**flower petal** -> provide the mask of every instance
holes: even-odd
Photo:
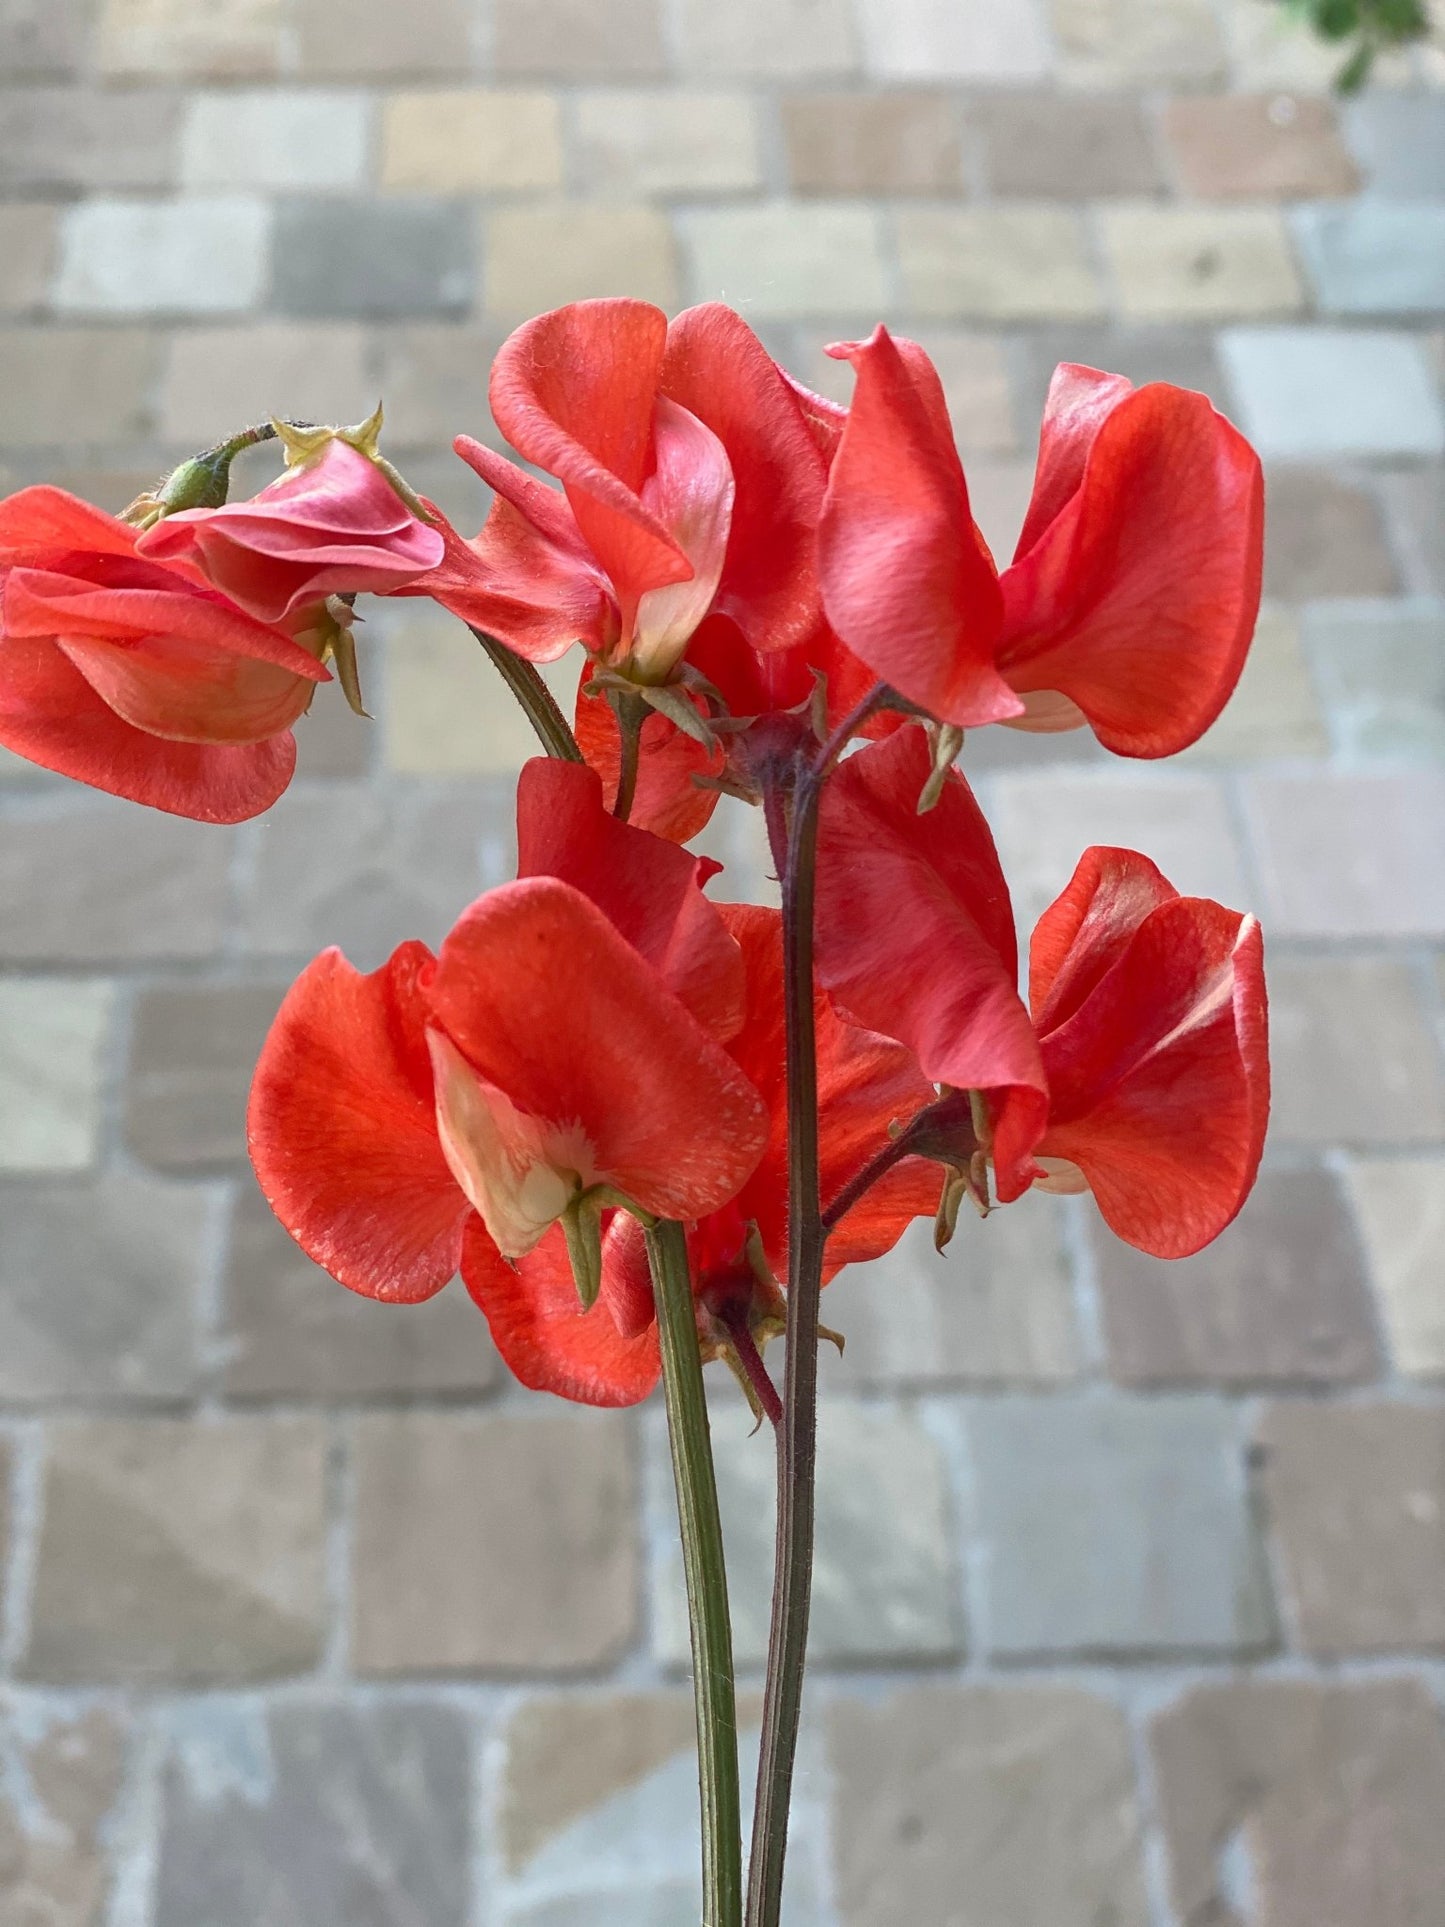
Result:
[[[316,684],[267,662],[217,651],[207,646],[163,635],[124,643],[76,636],[59,638],[59,645],[105,702],[125,720],[154,736],[182,742],[243,744],[262,742],[287,730],[309,708]]]
[[[655,710],[645,718],[641,732],[638,776],[629,822],[677,844],[686,843],[707,825],[719,801],[719,791],[698,786],[693,777],[720,774],[723,760]],[[575,708],[574,733],[587,763],[602,779],[603,797],[609,809],[615,804],[622,769],[619,725],[610,704],[592,686],[590,670],[581,678]]]
[[[0,501],[0,564],[50,565],[71,552],[124,556],[133,555],[139,531],[116,517],[56,487],[42,485],[25,488]]]
[[[1033,489],[1025,519],[1015,550],[1015,561],[1025,556],[1069,503],[1082,484],[1091,448],[1105,419],[1135,388],[1128,379],[1082,365],[1065,363],[1056,367],[1046,398]]]
[[[717,436],[693,415],[662,396],[656,403],[656,465],[642,488],[642,502],[671,534],[693,567],[690,578],[646,590],[638,599],[629,654],[634,675],[648,681],[662,682],[671,674],[712,603],[722,573],[734,503],[734,481],[727,454]]]
[[[1093,846],[1084,852],[1067,887],[1039,919],[1031,940],[1029,962],[1029,1003],[1038,1031],[1054,1030],[1073,1013],[1125,950],[1145,917],[1162,903],[1172,901],[1179,895],[1150,859],[1132,850]]]
[[[284,1000],[258,1062],[247,1115],[250,1152],[262,1189],[281,1223],[304,1250],[349,1289],[374,1298],[407,1303],[434,1296],[457,1270],[469,1205],[447,1166],[438,1136],[432,1072],[425,1036],[427,1002],[423,985],[435,962],[423,944],[407,943],[370,976],[358,973],[336,949],[326,951],[304,970]]]

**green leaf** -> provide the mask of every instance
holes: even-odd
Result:
[[[1342,95],[1351,95],[1361,90],[1368,78],[1373,67],[1376,49],[1372,41],[1366,40],[1361,43],[1354,53],[1336,75],[1334,82],[1335,90]]]

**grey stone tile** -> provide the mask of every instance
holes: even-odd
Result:
[[[1093,1231],[1111,1373],[1127,1384],[1243,1384],[1285,1381],[1352,1382],[1376,1375],[1379,1355],[1360,1251],[1336,1183],[1326,1172],[1264,1172],[1235,1224],[1194,1257],[1164,1263],[1115,1240],[1100,1223]]]
[[[269,1710],[202,1702],[175,1715],[162,1778],[161,1830],[156,1880],[155,1927],[319,1927],[322,1922],[373,1927],[464,1927],[469,1908],[472,1798],[470,1737],[464,1716],[447,1706],[401,1703],[360,1706],[289,1704]]]
[[[1322,603],[1304,612],[1303,635],[1311,666],[1326,709],[1336,750],[1344,757],[1445,761],[1445,602],[1421,599],[1409,601],[1360,601]]]
[[[1273,1405],[1261,1419],[1262,1484],[1269,1522],[1279,1550],[1285,1609],[1305,1649],[1314,1653],[1421,1651],[1445,1646],[1445,1410],[1387,1404],[1332,1406],[1298,1401]]]
[[[1445,1850],[1438,1816],[1445,1810],[1445,1739],[1425,1682],[1409,1677],[1356,1683],[1241,1679],[1198,1686],[1154,1718],[1150,1737],[1176,1917],[1186,1927],[1237,1921],[1241,1887],[1249,1897],[1249,1919],[1271,1927],[1425,1927],[1445,1883]]]
[[[141,992],[134,1009],[125,1095],[125,1137],[135,1155],[159,1169],[180,1171],[239,1163],[246,1157],[246,1105],[255,1064],[287,986],[283,984],[156,985]]]
[[[96,1161],[101,1121],[101,1087],[106,1041],[114,1017],[115,987],[103,980],[0,978],[0,1172],[11,1174],[86,1170]]]
[[[131,438],[144,433],[149,420],[148,392],[158,345],[155,336],[138,328],[95,328],[46,325],[0,330],[0,444],[13,452],[114,438]],[[122,494],[109,505],[102,494],[95,497],[104,505],[122,508],[128,498]],[[154,484],[154,470],[145,479]],[[42,478],[59,482],[57,475]]]
[[[269,203],[254,195],[232,194],[170,200],[100,197],[80,201],[67,210],[60,229],[60,259],[53,291],[54,305],[61,313],[79,315],[141,316],[150,314],[225,315],[247,312],[259,306],[265,295],[272,213]]]
[[[19,1668],[23,1676],[55,1683],[188,1683],[256,1680],[308,1670],[320,1659],[324,1634],[324,1432],[315,1419],[238,1417],[203,1425],[177,1420],[74,1422],[52,1428],[44,1475],[42,1524],[28,1636]]]
[[[1425,315],[1445,307],[1445,204],[1371,202],[1365,199],[1345,206],[1322,205],[1297,209],[1291,218],[1295,241],[1323,312],[1341,315]]]
[[[1390,1348],[1399,1369],[1410,1377],[1445,1380],[1445,1284],[1440,1275],[1439,1254],[1445,1246],[1445,1158],[1379,1158],[1350,1158],[1345,1168],[1346,1183],[1358,1218]]]
[[[837,1888],[844,1927],[895,1927],[900,1921],[945,1922],[967,1927],[1142,1927],[1149,1918],[1142,1881],[1139,1819],[1127,1731],[1119,1711],[1102,1699],[1073,1688],[934,1685],[895,1693],[873,1703],[841,1699],[828,1708],[828,1742],[836,1782],[834,1839]]]
[[[1376,938],[1445,935],[1445,771],[1423,769],[1383,772],[1257,773],[1245,779],[1245,809],[1253,831],[1267,927],[1279,936]]]
[[[980,1382],[1049,1384],[1075,1377],[1081,1363],[1069,1272],[1063,1246],[1064,1203],[1040,1194],[979,1224],[966,1217],[946,1254],[935,1252],[931,1221],[913,1224],[893,1252],[871,1264],[850,1267],[829,1285],[824,1304],[824,1319],[847,1339],[842,1357],[825,1347],[819,1364],[826,1395],[832,1385],[928,1386]]]
[[[1445,453],[1445,413],[1422,346],[1409,335],[1378,330],[1238,327],[1222,331],[1219,348],[1237,401],[1240,424],[1266,460],[1308,460],[1358,456],[1427,456]]]
[[[1390,595],[1399,585],[1376,503],[1367,491],[1327,471],[1304,467],[1276,467],[1268,475],[1266,488],[1265,595],[1290,600],[1347,596]]]
[[[1226,386],[1212,331],[1178,326],[1105,327],[1087,324],[1066,327],[1055,324],[1037,328],[1015,342],[1014,352],[1019,371],[1020,415],[1026,442],[1032,447],[1043,411],[1049,383],[1058,363],[1073,362],[1123,374],[1137,385],[1158,380],[1206,394],[1223,406]]]
[[[945,1466],[940,1448],[914,1418],[842,1399],[825,1400],[819,1415],[818,1537],[809,1650],[816,1665],[937,1659],[955,1656],[962,1643]],[[775,1461],[773,1438],[757,1431],[740,1395],[729,1392],[711,1420],[728,1560],[735,1651],[740,1665],[760,1664],[766,1655],[773,1558]],[[679,1555],[670,1550],[656,1581],[656,1642],[659,1656],[669,1664],[684,1664],[689,1648]],[[672,1495],[661,1428],[653,1435],[658,1478]]]
[[[127,1734],[120,1715],[112,1708],[94,1706],[27,1716],[6,1710],[0,1713],[0,1907],[6,1920],[22,1927],[101,1927],[113,1886],[107,1846],[120,1788]]]
[[[348,1291],[308,1258],[283,1230],[257,1189],[246,1183],[233,1215],[224,1290],[222,1387],[229,1397],[350,1399],[487,1392],[505,1376],[482,1317],[458,1282],[426,1303],[405,1306],[380,1303]]]
[[[162,189],[175,178],[181,103],[174,93],[153,89],[116,93],[98,89],[49,86],[11,87],[0,88],[0,186],[44,191]],[[10,66],[0,58],[0,76],[11,79]]]
[[[444,323],[422,323],[385,330],[380,340],[381,387],[385,397],[388,445],[394,449],[418,448],[450,451],[452,439],[461,432],[491,442],[496,436],[487,399],[490,367],[503,338],[503,330]]]
[[[361,315],[396,316],[461,313],[471,302],[475,277],[472,209],[460,203],[420,200],[375,203],[330,197],[284,201],[277,211],[272,272],[273,301],[278,313],[300,317]]]
[[[401,78],[416,76],[455,80],[472,66],[474,17],[464,0],[413,0],[405,10],[376,5],[374,0],[296,0],[293,15],[299,68],[307,77],[370,79],[391,85]]]
[[[1408,93],[1386,89],[1372,90],[1344,106],[1344,124],[1347,140],[1360,166],[1369,194],[1405,201],[1445,198],[1445,99],[1437,93]]]
[[[968,125],[980,133],[986,146],[986,171],[992,191],[1000,196],[1078,200],[1120,195],[1149,195],[1164,189],[1162,170],[1140,103],[1127,97],[1068,96],[1043,91],[1031,94],[1002,93],[981,96],[967,106]]]
[[[14,963],[62,962],[88,965],[118,960],[205,958],[221,948],[228,902],[233,831],[145,811],[121,801],[70,793],[6,813],[0,838],[0,899],[8,911],[0,926],[0,961]]]
[[[986,1603],[986,1645],[997,1658],[1068,1652],[1256,1651],[1270,1643],[1273,1621],[1262,1558],[1248,1514],[1240,1417],[1220,1400],[1128,1399],[1075,1401],[1028,1399],[972,1403],[966,1421],[975,1468]]]
[[[180,1399],[197,1388],[195,1295],[206,1264],[218,1201],[205,1189],[113,1174],[91,1184],[41,1183],[6,1186],[0,1193],[0,1398],[20,1404],[49,1399]]]
[[[1409,969],[1391,958],[1275,957],[1269,965],[1271,1048],[1273,1075],[1271,1131],[1275,1140],[1311,1144],[1426,1144],[1445,1137],[1445,1083],[1438,1049]]]
[[[9,0],[0,18],[0,72],[15,80],[35,75],[53,76],[73,73],[80,63],[95,0]]]
[[[1393,530],[1396,547],[1409,590],[1445,598],[1445,546],[1440,533],[1445,527],[1445,472],[1437,464],[1380,475],[1379,484]]]

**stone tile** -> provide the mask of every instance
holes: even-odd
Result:
[[[1276,955],[1269,967],[1272,1066],[1272,1130],[1276,1139],[1315,1144],[1379,1142],[1406,1145],[1445,1139],[1445,1086],[1439,1052],[1407,966],[1386,958],[1305,958]]]
[[[1278,937],[1401,937],[1445,935],[1445,773],[1423,770],[1388,774],[1314,773],[1258,774],[1246,779],[1243,793],[1264,894],[1266,926]]]
[[[712,79],[724,75],[793,77],[850,73],[858,66],[859,52],[853,12],[847,0],[733,0],[724,8],[706,0],[682,0],[676,27],[682,70]]]
[[[1115,1706],[1077,1688],[933,1685],[898,1690],[877,1701],[839,1700],[828,1708],[828,1744],[834,1775],[837,1884],[844,1927],[893,1927],[899,1920],[950,1921],[966,1927],[1006,1922],[1028,1927],[1143,1927],[1148,1918],[1142,1879],[1139,1820],[1127,1730]]]
[[[549,1404],[547,1416],[512,1417],[428,1414],[373,1416],[359,1420],[356,1439],[357,1500],[351,1619],[353,1662],[362,1673],[453,1672],[581,1672],[611,1664],[629,1647],[637,1631],[640,1560],[636,1535],[636,1475],[633,1424],[625,1415],[566,1411]]]
[[[970,462],[967,476],[972,515],[995,556],[1006,559],[1013,555],[1032,494],[1034,475],[1034,463],[1023,460]],[[1056,744],[1072,761],[1088,754],[1084,739],[1087,732],[1073,732],[1044,747],[1052,754]],[[970,759],[978,756],[980,746],[992,741],[1022,739],[1024,732],[994,730],[976,733],[970,748]]]
[[[1216,779],[1203,775],[1138,776],[1116,772],[1112,765],[1096,773],[1067,770],[1001,775],[993,780],[990,817],[1010,883],[1021,933],[1031,930],[1038,915],[1066,885],[1084,848],[1095,844],[1147,850],[1177,890],[1245,909],[1249,898],[1222,790]]]
[[[364,95],[333,90],[271,89],[249,92],[230,90],[195,94],[187,102],[180,149],[180,179],[191,190],[250,188],[289,191],[360,188],[366,175],[371,117],[370,103]]]
[[[0,979],[0,1174],[85,1170],[97,1159],[104,1052],[115,1006],[114,986],[102,981]]]
[[[1395,547],[1410,590],[1445,598],[1445,547],[1438,534],[1445,525],[1445,470],[1434,466],[1404,470],[1380,476],[1379,484],[1393,529]]]
[[[1278,1550],[1284,1605],[1302,1646],[1311,1653],[1413,1651],[1445,1645],[1445,1410],[1401,1405],[1326,1405],[1300,1401],[1273,1405],[1262,1416],[1258,1432],[1266,1510]]]
[[[89,87],[33,86],[0,90],[0,187],[42,191],[162,189],[175,179],[181,107],[175,96],[155,89],[112,93]]]
[[[458,1284],[422,1304],[402,1306],[371,1301],[345,1289],[304,1255],[282,1228],[256,1188],[244,1184],[232,1218],[225,1281],[221,1344],[223,1392],[230,1398],[314,1398],[342,1400],[487,1392],[504,1376],[482,1317]]]
[[[1103,299],[1086,251],[1077,215],[1045,206],[959,209],[903,208],[895,218],[904,302],[923,316],[974,316],[1004,320],[1045,320],[1063,317],[1084,318],[1102,312]]]
[[[201,9],[188,0],[99,0],[93,53],[101,72],[108,77],[161,77],[168,80],[195,77],[232,80],[273,75],[279,68],[286,26],[284,0],[211,0]]]
[[[613,0],[602,10],[584,0],[496,0],[494,24],[494,64],[499,74],[540,74],[550,78],[580,76],[651,76],[664,72],[666,57],[659,0]]]
[[[341,779],[365,777],[371,769],[375,729],[368,719],[355,717],[338,688],[332,688],[293,726],[297,744],[299,775],[304,778]],[[362,678],[373,679],[374,651],[363,636],[359,652]],[[355,411],[342,411],[342,418],[359,419]]]
[[[18,1927],[101,1927],[112,1889],[106,1849],[112,1816],[120,1790],[126,1740],[125,1729],[114,1710],[94,1706],[65,1713],[50,1712],[39,1724],[23,1715],[0,1715],[0,1776],[7,1791],[0,1798],[0,1909]]]
[[[1028,1398],[972,1403],[966,1422],[975,1474],[985,1605],[984,1644],[996,1658],[1066,1652],[1107,1654],[1260,1650],[1272,1639],[1273,1621],[1263,1560],[1249,1516],[1238,1413],[1221,1401],[1136,1398],[1101,1401]]]
[[[383,108],[380,181],[384,189],[403,193],[458,194],[562,187],[563,169],[560,108],[557,96],[546,92],[470,89],[466,90],[405,92],[388,96]]]
[[[313,1419],[233,1417],[203,1426],[180,1420],[79,1422],[53,1427],[44,1475],[43,1520],[23,1676],[54,1682],[181,1683],[261,1679],[310,1669],[320,1657],[324,1626],[324,1432]]]
[[[0,18],[0,71],[12,79],[71,74],[81,63],[89,30],[92,0],[10,0]]]
[[[1445,1741],[1424,1681],[1406,1677],[1355,1683],[1242,1679],[1198,1685],[1153,1719],[1151,1741],[1161,1815],[1168,1842],[1170,1885],[1180,1927],[1240,1920],[1238,1887],[1249,1894],[1249,1920],[1267,1927],[1415,1927],[1428,1921],[1445,1879],[1439,1815],[1445,1808]]]
[[[165,202],[96,198],[69,208],[62,220],[60,261],[53,297],[58,312],[76,314],[230,314],[257,307],[265,293],[272,218],[266,203],[245,194]]]
[[[928,81],[955,79],[1016,82],[1040,79],[1048,73],[1052,58],[1041,0],[973,0],[968,7],[958,7],[949,0],[857,0],[865,66],[870,74],[889,80]]]
[[[829,1287],[823,1317],[848,1340],[842,1357],[826,1349],[819,1364],[825,1386],[931,1386],[975,1383],[1054,1384],[1077,1376],[1082,1360],[1063,1241],[1064,1211],[1041,1194],[1023,1209],[998,1211],[985,1223],[961,1222],[954,1242],[942,1256],[934,1250],[932,1222],[914,1223],[895,1250],[873,1264],[849,1267]]]
[[[10,1441],[0,1437],[0,1559],[5,1561],[8,1569],[10,1550],[9,1536],[11,1523],[10,1517],[12,1464]]]
[[[471,210],[462,204],[421,198],[380,202],[304,198],[283,202],[277,210],[272,270],[273,302],[280,313],[304,317],[347,315],[401,316],[464,311],[472,300],[475,272]]]
[[[0,443],[13,450],[133,436],[144,431],[148,405],[147,393],[155,358],[155,344],[149,334],[133,328],[106,329],[47,327],[0,329]]]
[[[1355,456],[1429,456],[1445,453],[1445,412],[1421,345],[1404,334],[1367,330],[1282,328],[1260,329],[1237,328],[1223,331],[1219,346],[1237,401],[1241,426],[1266,459],[1313,460]]]
[[[168,332],[158,406],[158,431],[166,441],[193,448],[206,446],[237,425],[277,415],[294,419],[344,423],[362,420],[376,402],[366,365],[364,332],[357,323],[297,324],[267,322],[237,326]],[[258,451],[256,462],[276,462],[274,448]]]
[[[510,786],[521,763],[537,753],[536,739],[519,706],[502,686],[494,668],[452,618],[419,602],[390,624],[385,721],[385,755],[388,768],[407,775],[494,777]]]
[[[879,215],[874,209],[842,202],[783,202],[694,211],[683,220],[683,234],[691,260],[691,291],[697,301],[723,299],[759,321],[828,314],[874,316],[888,301],[888,282]]]
[[[67,793],[56,803],[8,815],[0,842],[0,899],[8,908],[0,929],[0,962],[27,964],[54,961],[83,965],[124,960],[209,957],[220,948],[229,893],[227,877],[234,833],[139,809],[123,802]]]
[[[491,364],[504,337],[501,328],[480,328],[456,323],[418,323],[386,330],[380,337],[380,391],[385,398],[387,444],[392,450],[412,448],[445,449],[454,463],[449,446],[456,434],[463,431],[489,441],[495,438],[487,394]],[[471,519],[480,524],[484,498],[478,484]],[[423,604],[389,604],[390,610],[405,609],[408,624]]]
[[[457,787],[387,793],[340,784],[323,792],[292,789],[266,817],[248,903],[249,946],[260,954],[308,958],[327,944],[337,943],[360,969],[375,968],[400,941],[414,936],[436,945],[482,885],[480,857],[484,838],[510,839],[511,795]],[[497,882],[510,872],[510,849],[489,865]]]
[[[1267,479],[1267,516],[1265,570],[1265,594],[1295,601],[1321,597],[1391,595],[1400,586],[1374,498],[1365,490],[1322,469],[1291,467],[1273,469]]]
[[[1438,199],[1445,195],[1445,98],[1437,93],[1404,93],[1372,89],[1343,105],[1344,132],[1371,195],[1406,201]]]
[[[935,324],[919,331],[919,338],[933,361],[943,384],[956,439],[962,450],[996,454],[1010,453],[1018,446],[1008,356],[1002,339],[993,335]],[[845,404],[852,394],[853,376],[850,366],[825,356],[825,347],[839,338],[840,328],[802,331],[799,363],[808,386]]]
[[[1119,290],[1124,315],[1143,320],[1227,318],[1236,315],[1281,315],[1296,312],[1302,304],[1302,291],[1282,216],[1276,209],[1217,209],[1139,204],[1102,208],[1098,217],[1104,249]]]
[[[576,177],[593,192],[630,196],[743,192],[763,186],[758,104],[744,92],[599,89],[580,93],[573,104],[572,147]]]
[[[244,1162],[246,1154],[246,1105],[255,1064],[287,985],[277,984],[157,985],[142,991],[134,1009],[125,1095],[124,1131],[128,1148],[142,1161],[162,1169],[181,1171]]]
[[[1072,200],[1162,191],[1165,181],[1139,101],[1126,97],[1067,96],[1051,92],[1009,93],[982,96],[968,105],[968,122],[984,136],[988,179],[995,195]]]
[[[574,300],[626,294],[672,309],[679,304],[676,253],[670,225],[662,211],[643,205],[560,203],[492,210],[486,217],[486,309],[513,321]]]
[[[252,1927],[255,1922],[346,1921],[369,1927],[465,1927],[470,1889],[471,1740],[465,1715],[449,1707],[404,1702],[360,1705],[289,1703],[263,1711],[256,1704],[193,1704],[174,1714],[162,1772],[154,1927]]]
[[[292,21],[300,70],[309,77],[370,79],[392,85],[411,76],[436,76],[454,81],[473,64],[472,28],[473,12],[466,0],[410,0],[405,8],[378,6],[374,0],[292,0]]]
[[[44,305],[57,252],[58,210],[45,204],[0,205],[0,256],[6,263],[5,279],[0,285],[0,315],[25,315]]]
[[[1445,205],[1397,204],[1364,200],[1345,207],[1315,206],[1299,208],[1292,216],[1293,235],[1322,311],[1328,315],[1428,315],[1445,305]]]
[[[1294,612],[1266,603],[1261,612],[1243,674],[1224,711],[1199,742],[1184,753],[1186,763],[1253,761],[1290,757],[1322,758],[1329,749],[1329,740],[1301,641],[1299,620]]]
[[[794,94],[780,102],[790,184],[796,192],[824,194],[959,194],[963,186],[960,121],[955,105],[946,95],[917,92]]]
[[[1445,1291],[1439,1278],[1439,1255],[1445,1235],[1445,1159],[1350,1158],[1345,1165],[1345,1182],[1360,1226],[1391,1353],[1399,1369],[1408,1376],[1425,1379],[1445,1379]]]
[[[1328,711],[1337,749],[1345,758],[1402,758],[1445,763],[1445,602],[1422,601],[1341,601],[1321,603],[1304,612],[1305,640],[1318,686]]]
[[[1223,70],[1224,50],[1214,8],[1205,0],[1052,0],[1053,25],[1060,53],[1060,78],[1067,84],[1100,89],[1172,82],[1198,83],[1217,79]]]
[[[1375,1377],[1379,1363],[1370,1296],[1354,1230],[1333,1177],[1322,1171],[1264,1172],[1236,1222],[1200,1254],[1166,1263],[1127,1246],[1096,1222],[1093,1233],[1110,1373],[1128,1385],[1350,1382]]]
[[[195,1294],[209,1266],[216,1200],[204,1189],[114,1173],[92,1184],[38,1183],[5,1187],[0,1235],[0,1398],[20,1405],[54,1399],[183,1400],[198,1388]]]
[[[1223,96],[1197,95],[1176,97],[1165,105],[1162,120],[1163,135],[1184,191],[1204,199],[1296,199],[1348,195],[1359,185],[1356,170],[1341,139],[1333,106],[1323,101],[1278,94]]]
[[[943,1660],[958,1655],[962,1642],[945,1464],[937,1443],[912,1416],[836,1398],[824,1401],[819,1417],[818,1539],[809,1651],[815,1666]],[[711,1418],[728,1563],[734,1648],[739,1665],[760,1665],[766,1657],[773,1559],[775,1466],[772,1437],[753,1432],[753,1421],[739,1394],[720,1384],[724,1399]],[[655,1639],[659,1658],[670,1665],[687,1663],[688,1639],[680,1555],[670,1540],[655,1586]],[[665,1439],[660,1426],[653,1433],[655,1475],[673,1505]]]
[[[1226,407],[1225,383],[1210,329],[1184,325],[1134,324],[1122,327],[1088,325],[1042,327],[1014,345],[1020,398],[1021,419],[1030,426],[1042,417],[1052,375],[1060,362],[1075,362],[1125,374],[1134,384],[1162,381],[1209,395],[1218,407]]]

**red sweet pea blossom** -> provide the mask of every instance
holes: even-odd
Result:
[[[368,1296],[410,1302],[436,1293],[472,1249],[523,1258],[582,1193],[603,1186],[664,1217],[694,1217],[723,1205],[747,1178],[764,1145],[761,1101],[715,1037],[741,1021],[741,953],[699,891],[699,860],[644,832],[602,818],[598,780],[579,766],[532,764],[521,797],[524,865],[555,861],[564,874],[529,874],[486,895],[465,912],[434,958],[421,943],[404,944],[381,970],[362,976],[334,949],[305,970],[285,1000],[258,1064],[248,1116],[252,1156],[263,1190],[292,1236],[343,1283]]]
[[[643,1241],[634,1220],[618,1212],[604,1231],[602,1284],[597,1303],[585,1314],[579,1306],[563,1236],[555,1230],[515,1265],[505,1263],[477,1224],[469,1234],[462,1272],[504,1358],[523,1383],[587,1403],[625,1406],[646,1397],[660,1376],[655,1313]],[[746,970],[746,1022],[730,1046],[732,1057],[767,1106],[767,1141],[758,1164],[730,1202],[690,1226],[688,1239],[700,1335],[706,1356],[725,1354],[735,1346],[738,1327],[765,1338],[780,1325],[781,1297],[765,1275],[786,1276],[788,1178],[781,926],[776,910],[721,904],[722,915],[740,947]],[[821,1180],[824,1199],[835,1197],[887,1138],[889,1124],[912,1117],[933,1095],[907,1049],[846,1022],[820,993],[816,1005]],[[937,1169],[919,1158],[905,1159],[843,1217],[826,1246],[826,1275],[888,1251],[914,1217],[933,1214],[938,1192]],[[748,1235],[753,1227],[764,1276],[760,1278]]]
[[[858,372],[854,400],[833,466],[818,539],[825,607],[841,638],[883,679],[941,720],[964,727],[997,721],[1054,729],[1087,721],[1105,746],[1123,754],[1157,758],[1188,746],[1213,722],[1238,680],[1257,614],[1261,580],[1263,491],[1258,456],[1204,396],[1158,383],[1135,389],[1123,378],[1067,364],[1057,369],[1046,406],[1033,497],[1012,565],[1000,577],[973,521],[938,378],[922,349],[879,328],[868,342],[838,347]]]
[[[171,813],[226,824],[264,812],[285,789],[295,768],[296,749],[290,729],[328,673],[291,635],[242,611],[189,566],[166,567],[139,555],[137,529],[55,488],[36,486],[0,502],[0,743],[25,758],[95,787]]]
[[[1085,852],[1068,887],[1040,920],[1030,947],[1030,999],[1050,1091],[1049,1120],[1038,1150],[1053,1189],[1091,1189],[1102,1214],[1120,1238],[1160,1258],[1184,1257],[1206,1245],[1231,1222],[1254,1185],[1268,1118],[1267,1004],[1260,928],[1256,920],[1204,899],[1181,897],[1147,858],[1127,850],[1092,848]]]
[[[300,458],[278,479],[249,500],[169,514],[139,538],[138,552],[157,560],[186,559],[243,608],[264,621],[280,622],[334,595],[395,592],[437,566],[445,553],[442,531],[420,520],[370,455],[339,434],[315,430],[316,446],[301,454],[307,435],[293,436]]]

